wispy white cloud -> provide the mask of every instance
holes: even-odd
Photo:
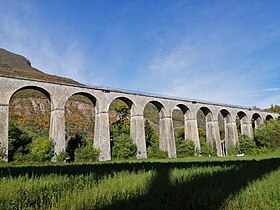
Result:
[[[280,91],[280,88],[270,88],[262,90],[265,92],[274,91]]]

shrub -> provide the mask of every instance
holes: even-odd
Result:
[[[256,153],[257,147],[257,146],[254,140],[252,139],[248,136],[244,134],[240,135],[239,137],[238,150],[239,148],[240,152],[242,152],[246,154],[252,154]]]
[[[137,149],[135,144],[132,144],[132,140],[131,140],[129,135],[124,133],[122,133],[114,138],[113,140],[112,153],[112,157],[116,159],[124,159],[134,157],[136,156],[136,153]]]
[[[52,142],[49,138],[43,137],[39,137],[31,142],[29,149],[30,149],[30,160],[37,161],[50,161],[53,156],[53,151]]]
[[[168,153],[165,151],[164,151],[159,148],[159,145],[154,143],[155,144],[153,144],[147,148],[147,150],[148,158],[152,158],[159,159],[167,158],[168,157]]]
[[[9,144],[8,157],[9,161],[13,161],[15,153],[17,153],[17,156],[26,155],[29,153],[29,146],[28,146],[31,142],[32,141],[32,137],[23,129],[17,126],[11,125],[10,124],[9,131],[9,140],[8,138]],[[19,154],[20,153],[22,154]]]
[[[1,147],[0,148],[0,162],[4,162],[7,158],[7,156],[6,149]]]
[[[89,140],[83,145],[82,145],[75,150],[75,162],[88,162],[97,161],[99,156],[99,151],[94,148],[93,145],[92,141],[89,141]]]
[[[176,144],[177,152],[177,157],[183,157],[194,156],[195,150],[195,146],[193,142],[194,141],[189,140],[185,140],[179,141],[177,140]]]
[[[200,143],[201,149],[200,153],[203,155],[207,155],[208,157],[208,155],[215,156],[216,154],[216,148],[214,147],[214,143],[213,145],[209,145],[206,141],[206,139],[202,137],[200,137]]]
[[[234,156],[239,153],[240,150],[238,146],[230,145],[227,150],[227,154],[231,156]]]

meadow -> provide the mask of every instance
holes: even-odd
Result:
[[[146,160],[136,160],[81,164],[75,163],[18,164],[4,163],[0,164],[0,209],[130,209],[280,209],[280,150],[260,156],[249,156],[240,158],[232,157],[225,158],[211,157],[202,157],[178,159]]]

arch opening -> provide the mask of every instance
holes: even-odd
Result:
[[[82,148],[84,149],[89,148],[93,148],[94,134],[95,111],[96,107],[96,98],[90,94],[81,92],[82,93],[76,93],[69,97],[65,104],[65,125],[66,153],[69,158],[67,161],[71,162],[76,160],[77,161],[91,161],[89,160],[79,160],[80,156],[79,153],[76,157],[76,154],[80,152],[77,148]]]
[[[265,119],[267,121],[274,119],[271,115],[267,115]]]
[[[131,137],[131,119],[132,111],[134,104],[130,99],[123,97],[118,97],[112,101],[109,107],[109,111],[110,133],[110,141],[111,155],[112,159],[124,159],[134,157],[136,156],[137,148]]]
[[[209,108],[205,107],[201,107],[197,112],[196,116],[197,118],[197,122],[199,139],[200,147],[196,147],[196,153],[199,153],[200,157],[201,155],[203,156],[216,155],[216,143],[214,138],[213,127],[213,116],[212,112]]]
[[[28,86],[20,89],[15,92],[11,97],[9,101],[9,119],[8,142],[8,161],[17,161],[21,162],[28,161],[44,161],[51,160],[52,156],[52,144],[53,144],[49,138],[50,121],[51,111],[51,102],[50,95],[47,91],[42,88],[33,86]],[[41,157],[37,151],[43,150],[41,149],[46,149],[46,153],[48,152],[44,158]],[[41,148],[43,144],[47,148]]]
[[[160,127],[160,119],[164,116],[163,111],[164,108],[162,104],[156,101],[149,101],[144,108],[145,131],[145,137],[147,154],[148,158],[164,158],[168,156],[166,150],[164,150],[165,147],[164,142],[160,142],[160,129],[164,129]]]
[[[240,134],[245,134],[249,136],[250,136],[250,132],[247,127],[248,122],[248,118],[246,114],[242,111],[239,111],[236,116],[236,121],[238,136],[242,135]]]
[[[195,150],[194,138],[193,140],[192,138],[192,123],[194,123],[191,118],[191,116],[190,109],[186,106],[182,104],[178,104],[173,108],[172,113],[172,119],[173,123],[176,149],[177,157],[183,157],[194,156]]]
[[[251,122],[252,120],[252,125],[253,129],[255,129],[262,123],[262,119],[260,115],[258,113],[254,113],[252,116]]]
[[[232,117],[229,111],[225,109],[221,109],[218,115],[218,120],[219,128],[221,143],[221,150],[222,156],[226,156],[231,153],[233,153],[233,147],[235,147],[237,135],[236,124],[234,123],[233,125],[232,121]]]

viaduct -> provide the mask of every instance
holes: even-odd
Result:
[[[265,120],[276,119],[280,115],[260,110],[252,110],[249,108],[231,105],[179,98],[169,97],[139,93],[105,88],[80,85],[65,84],[28,79],[0,76],[0,146],[8,153],[8,133],[9,103],[12,96],[18,91],[25,89],[35,89],[45,94],[51,102],[51,114],[49,136],[52,140],[54,145],[54,151],[56,155],[64,151],[66,146],[65,135],[65,104],[70,97],[76,94],[81,94],[87,97],[94,103],[95,109],[94,147],[100,150],[100,161],[111,160],[110,136],[109,125],[109,106],[113,100],[119,99],[125,102],[130,108],[130,132],[131,138],[137,147],[137,158],[147,158],[144,124],[144,108],[148,103],[152,103],[159,110],[159,130],[160,148],[168,153],[169,158],[176,158],[176,149],[172,117],[172,112],[175,106],[179,107],[183,111],[184,117],[185,139],[191,139],[198,149],[200,145],[197,122],[197,113],[200,109],[204,114],[206,118],[206,140],[209,145],[215,143],[217,150],[217,156],[224,156],[222,149],[223,145],[220,136],[218,120],[219,113],[223,116],[225,128],[225,148],[236,144],[238,140],[238,134],[236,122],[236,118],[239,117],[241,124],[241,133],[246,134],[251,137],[253,136],[253,127],[256,127]]]

